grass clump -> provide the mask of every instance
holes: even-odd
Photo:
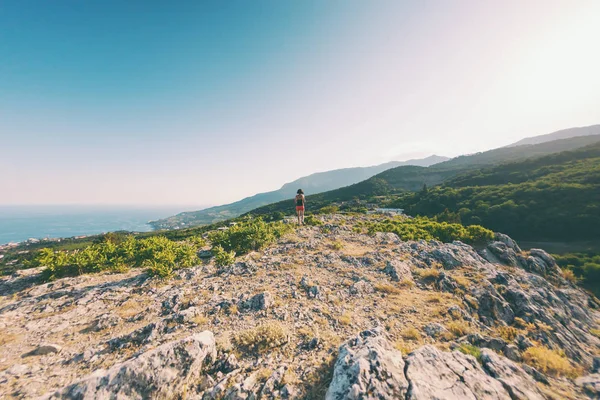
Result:
[[[417,329],[413,327],[408,327],[410,328],[405,328],[401,333],[401,337],[406,340],[410,340],[415,341],[419,340],[421,338],[421,334],[420,333]]]
[[[254,328],[242,331],[238,333],[234,336],[232,341],[234,345],[244,351],[252,353],[264,353],[271,349],[283,346],[288,342],[288,333],[285,327],[276,322],[268,322]]]
[[[338,316],[338,322],[342,325],[347,326],[351,324],[352,318],[352,314],[348,312],[344,312],[339,318]]]
[[[451,321],[446,326],[449,332],[456,337],[459,337],[464,336],[472,332],[469,326],[463,321],[464,322]]]
[[[478,309],[479,308],[479,304],[477,299],[474,297],[467,294],[464,297],[465,302],[472,308],[474,309]]]
[[[435,268],[423,268],[425,269],[421,269],[417,270],[417,273],[421,279],[426,280],[435,280],[439,278],[440,274],[440,270],[439,270]]]
[[[374,285],[374,287],[376,291],[388,294],[399,294],[403,291],[401,289],[395,286],[388,284],[382,283],[378,283]]]
[[[529,331],[531,331],[535,329],[535,325],[526,321],[523,319],[519,317],[515,317],[514,320],[514,325],[518,328],[525,329]]]
[[[343,243],[339,241],[335,241],[331,244],[331,248],[334,250],[338,251],[343,249],[344,247]]]
[[[600,329],[591,329],[590,332],[592,335],[598,338],[600,338]]]
[[[478,362],[481,362],[481,349],[473,345],[469,344],[462,344],[456,349],[459,351],[463,353],[463,354],[470,355],[476,358]]]
[[[501,338],[505,339],[507,341],[512,342],[516,337],[519,333],[519,332],[516,328],[509,326],[502,326],[497,329],[497,331]]]
[[[562,269],[562,274],[565,279],[570,282],[574,284],[578,284],[581,279],[577,277],[572,269],[570,269],[564,268],[566,269]]]
[[[544,373],[556,376],[561,376],[574,377],[578,375],[578,370],[571,365],[564,352],[550,349],[543,346],[535,346],[527,349],[522,355],[524,362]]]

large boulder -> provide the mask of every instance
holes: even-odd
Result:
[[[197,380],[200,376],[204,362],[208,358],[212,360],[216,359],[216,351],[215,340],[212,332],[204,331],[178,341],[167,343],[127,361],[117,364],[106,370],[98,370],[86,377],[44,398],[49,399],[125,399],[174,398],[178,396],[190,381]]]
[[[334,374],[326,395],[326,400],[344,400],[373,398],[380,399],[393,399],[404,398],[408,389],[408,383],[404,375],[404,363],[401,352],[393,348],[385,337],[381,328],[376,328],[362,333],[357,337],[352,339],[340,347],[340,351],[334,369]]]
[[[488,349],[482,349],[481,358],[483,365],[488,374],[498,380],[508,392],[513,400],[544,400],[545,398],[538,389],[535,382],[523,369],[513,362],[505,358],[500,356],[493,351]]]
[[[438,351],[434,346],[427,345],[411,353],[406,360],[406,376],[409,382],[409,390],[406,399],[420,400],[435,399],[460,400],[464,399],[479,400],[489,399],[500,400],[510,400],[511,398],[500,382],[487,375],[477,362],[474,357],[466,355],[457,351],[451,353]]]

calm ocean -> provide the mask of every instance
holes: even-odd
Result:
[[[95,234],[118,230],[137,231],[148,231],[152,228],[146,223],[149,221],[170,216],[183,211],[187,211],[186,208],[167,207],[157,208],[102,206],[0,206],[0,244],[23,241],[32,238],[53,238]]]

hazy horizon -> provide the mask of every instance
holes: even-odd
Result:
[[[317,172],[419,158],[435,155],[453,157],[505,146],[524,138],[569,128],[600,123],[600,55],[596,50],[600,29],[600,3],[596,1],[458,2],[346,1],[258,2],[180,2],[176,7],[162,2],[90,2],[40,1],[3,3],[0,14],[0,177],[1,205],[82,205],[205,208],[280,188],[283,184]]]

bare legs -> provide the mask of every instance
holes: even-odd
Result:
[[[298,225],[303,225],[304,223],[304,210],[297,210]]]

